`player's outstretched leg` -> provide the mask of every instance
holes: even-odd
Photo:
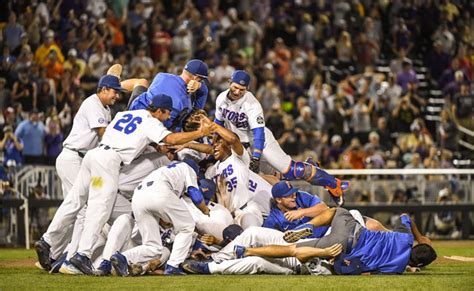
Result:
[[[320,186],[324,187],[329,193],[338,206],[342,206],[344,203],[344,192],[349,189],[349,181],[343,181],[331,175],[321,168],[316,165],[305,162],[299,162],[292,160],[288,171],[284,175],[285,178],[289,180],[305,180],[313,185]]]

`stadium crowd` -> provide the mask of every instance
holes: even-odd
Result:
[[[228,80],[235,69],[244,69],[253,77],[249,90],[256,95],[266,113],[266,122],[285,151],[293,156],[314,155],[326,168],[452,168],[453,155],[459,151],[457,124],[473,129],[471,84],[474,59],[474,27],[472,1],[437,1],[366,1],[362,0],[346,1],[171,1],[129,0],[111,1],[36,0],[32,1],[2,1],[0,12],[0,44],[2,51],[0,58],[0,123],[4,133],[0,145],[3,149],[5,166],[18,166],[24,163],[54,163],[82,100],[94,91],[98,80],[114,62],[123,65],[122,78],[144,78],[151,80],[159,72],[178,73],[189,58],[200,58],[210,67],[208,111],[212,111],[217,94],[226,88]],[[446,101],[437,123],[425,119],[430,90],[441,90]],[[121,100],[114,111],[123,110],[128,100]],[[418,78],[424,72],[424,81]]]

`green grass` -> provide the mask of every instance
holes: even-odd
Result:
[[[125,278],[110,277],[102,278],[83,276],[68,276],[59,274],[51,275],[35,268],[32,264],[35,258],[35,254],[33,250],[11,249],[0,249],[0,290],[62,289],[129,289],[136,288],[180,290],[304,290],[331,289],[344,290],[349,289],[378,290],[385,289],[428,290],[472,290],[474,286],[474,263],[469,263],[453,261],[442,258],[444,256],[456,255],[461,256],[474,257],[474,241],[461,241],[457,242],[435,242],[435,247],[439,256],[438,260],[420,273],[412,274],[385,276],[330,276],[326,277],[308,276],[286,276],[266,275],[244,276],[192,276],[174,277],[152,276]]]

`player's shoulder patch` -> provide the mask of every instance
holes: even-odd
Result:
[[[264,124],[264,118],[262,116],[258,116],[257,119],[257,123],[260,124]]]
[[[105,119],[102,117],[101,116],[98,120],[99,123],[101,124],[105,123]]]

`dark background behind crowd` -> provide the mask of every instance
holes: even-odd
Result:
[[[474,4],[470,1],[377,0],[225,1],[202,0],[186,1],[117,0],[113,1],[44,0],[22,1],[0,2],[0,106],[1,110],[0,121],[4,137],[1,141],[5,166],[18,166],[25,163],[53,163],[61,148],[61,143],[70,129],[73,118],[83,99],[94,93],[98,80],[114,62],[123,65],[123,79],[132,77],[152,79],[159,72],[179,73],[186,61],[191,58],[203,59],[211,68],[208,112],[213,112],[215,96],[227,87],[229,78],[235,69],[246,69],[252,76],[251,90],[260,101],[266,113],[267,124],[286,152],[294,156],[314,155],[326,168],[453,168],[453,160],[472,156],[472,151],[458,145],[460,137],[474,144],[471,139],[458,130],[458,125],[473,130],[471,81],[474,58]],[[115,111],[123,109],[128,99],[125,95]]]

